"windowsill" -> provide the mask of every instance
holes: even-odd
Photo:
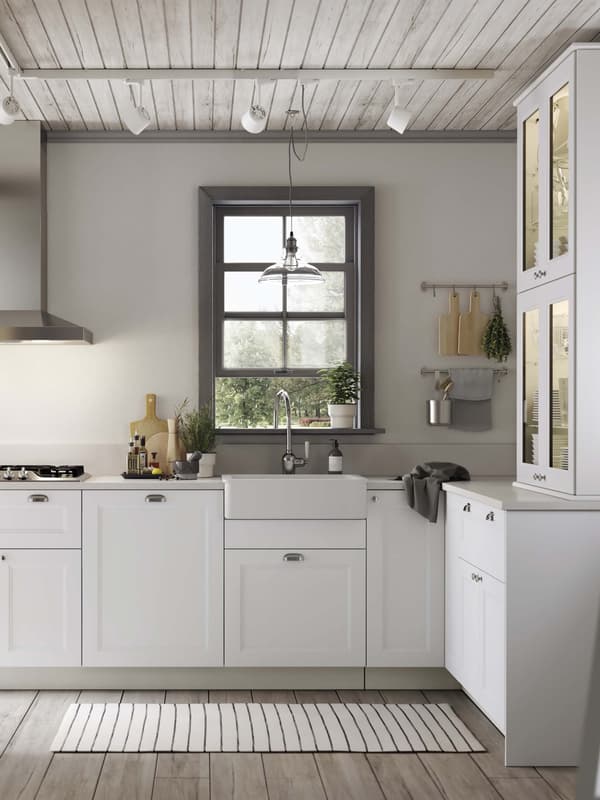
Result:
[[[293,436],[308,439],[315,438],[315,440],[337,438],[342,439],[370,436],[386,433],[384,428],[363,428],[357,429],[323,428],[295,427],[291,429]],[[217,437],[226,440],[234,437],[238,437],[243,440],[277,437],[285,436],[286,430],[284,426],[277,429],[217,429],[216,433]]]

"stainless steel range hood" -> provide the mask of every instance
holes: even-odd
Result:
[[[46,211],[45,204],[45,160],[41,142],[40,122],[16,122],[9,126],[0,126],[0,343],[77,343],[92,344],[93,334],[85,328],[47,313]]]

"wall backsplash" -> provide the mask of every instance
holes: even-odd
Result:
[[[0,398],[0,437],[3,460],[79,461],[78,453],[94,473],[114,471],[122,466],[130,420],[143,414],[145,392],[157,392],[160,416],[167,417],[184,396],[196,397],[198,381],[197,350],[197,186],[202,185],[280,185],[286,181],[286,145],[282,143],[220,144],[139,143],[49,143],[48,148],[48,195],[49,311],[90,327],[97,343],[92,347],[30,346],[0,348],[3,388]],[[430,144],[402,143],[312,144],[306,162],[297,169],[297,184],[374,185],[376,190],[376,424],[387,429],[384,435],[343,445],[346,470],[377,474],[400,472],[426,458],[461,460],[477,474],[511,474],[514,468],[514,362],[509,361],[510,375],[495,386],[492,431],[476,434],[428,428],[425,419],[425,402],[432,392],[433,377],[420,377],[419,367],[445,363],[437,355],[436,316],[447,309],[447,293],[421,293],[420,281],[511,280],[511,290],[501,297],[507,322],[514,337],[515,181],[515,145],[511,143]],[[281,446],[224,444],[219,449],[219,470],[277,469]],[[314,446],[314,468],[323,471],[328,444]],[[466,365],[484,365],[485,359],[467,359]],[[466,309],[468,292],[462,293],[462,307]]]

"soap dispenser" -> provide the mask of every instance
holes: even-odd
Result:
[[[343,454],[339,448],[337,439],[332,439],[333,447],[329,453],[328,458],[328,474],[342,474],[343,470]]]

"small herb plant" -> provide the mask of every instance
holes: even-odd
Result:
[[[494,359],[498,362],[505,362],[512,351],[512,345],[510,336],[502,314],[500,299],[497,295],[493,297],[494,312],[484,332],[481,345],[484,352],[488,359]]]
[[[327,385],[328,399],[329,403],[333,405],[338,404],[350,404],[355,402],[358,398],[360,386],[360,376],[349,362],[345,362],[331,368],[319,370],[319,374],[323,376]]]
[[[177,422],[178,435],[188,453],[211,453],[215,451],[215,428],[211,403],[206,404],[197,409],[190,407],[189,399],[185,398],[175,411]]]

